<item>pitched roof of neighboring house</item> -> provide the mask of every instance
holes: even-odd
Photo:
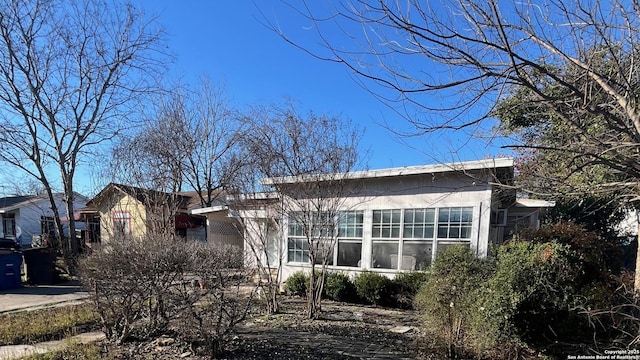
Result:
[[[489,159],[473,161],[445,163],[439,164],[400,167],[375,170],[355,171],[346,173],[328,174],[320,174],[293,176],[267,178],[260,181],[264,185],[289,184],[312,181],[329,181],[337,179],[366,179],[430,174],[450,172],[465,172],[483,170],[490,170],[498,172],[499,169],[510,171],[514,166],[514,161],[510,158],[497,158],[495,159]]]
[[[106,199],[109,199],[111,194],[116,193],[121,193],[133,197],[141,203],[147,205],[154,205],[158,203],[166,203],[169,198],[176,199],[178,207],[184,207],[190,202],[190,197],[178,194],[171,194],[166,192],[149,189],[146,189],[128,185],[114,183],[110,183],[92,199],[87,204],[88,207],[96,206]]]
[[[40,194],[38,195],[32,195],[14,196],[4,197],[0,198],[0,213],[15,210],[25,206],[31,204],[41,201],[49,202],[49,197],[45,194]],[[78,193],[74,193],[76,199],[80,201],[89,201],[86,197]],[[64,197],[64,193],[54,193],[53,196],[59,200]]]
[[[34,199],[40,198],[35,195],[26,195],[24,196],[13,196],[0,198],[0,212],[4,212],[13,210],[18,208],[27,203],[29,203]]]
[[[200,199],[196,191],[186,191],[174,193],[170,193],[156,190],[148,189],[127,185],[114,183],[110,183],[92,199],[87,204],[87,208],[92,209],[104,199],[108,199],[110,194],[117,192],[128,195],[136,199],[141,203],[147,205],[154,205],[158,203],[164,204],[169,200],[173,200],[179,209],[184,210],[201,207]],[[213,195],[218,199],[217,202],[223,203],[222,191],[216,191]]]
[[[186,208],[189,209],[199,208],[202,207],[201,204],[200,198],[197,191],[184,191],[176,193],[189,199],[186,204]],[[221,190],[214,190],[211,195],[212,199],[212,206],[223,205],[225,201],[226,192]],[[207,199],[207,193],[203,191],[202,196],[203,198]]]

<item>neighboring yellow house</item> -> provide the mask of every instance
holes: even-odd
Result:
[[[124,236],[137,238],[144,237],[150,229],[162,232],[171,231],[187,239],[198,240],[205,240],[206,231],[205,229],[206,219],[202,216],[191,215],[187,213],[188,209],[196,206],[197,200],[196,193],[186,193],[172,194],[125,185],[112,183],[107,186],[86,205],[96,210],[100,218],[100,238],[102,243],[107,243],[116,236]]]

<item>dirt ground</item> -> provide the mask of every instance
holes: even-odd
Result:
[[[289,298],[282,301],[282,313],[275,315],[267,316],[258,312],[253,313],[243,323],[227,345],[225,359],[414,359],[419,357],[418,350],[421,337],[417,316],[414,311],[381,308],[370,306],[347,304],[327,301],[323,303],[323,317],[319,320],[307,320],[305,314],[305,304],[303,299]],[[168,335],[164,335],[147,342],[132,342],[118,347],[104,346],[110,356],[121,359],[206,359],[199,356],[186,344]]]

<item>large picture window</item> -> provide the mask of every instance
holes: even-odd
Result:
[[[444,207],[442,208],[422,208],[399,210],[374,210],[372,225],[372,267],[376,268],[398,270],[410,270],[425,269],[430,266],[434,253],[434,246],[438,248],[445,248],[457,243],[467,243],[471,236],[473,217],[473,207]]]

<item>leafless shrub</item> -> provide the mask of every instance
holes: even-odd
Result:
[[[604,344],[609,348],[628,349],[637,348],[640,344],[640,300],[633,286],[633,273],[623,273],[618,279],[619,285],[608,308],[592,309],[585,308],[584,310],[594,325],[598,336],[596,338],[597,345]]]
[[[173,328],[180,336],[192,344],[194,351],[218,356],[224,352],[224,344],[236,325],[245,319],[253,299],[254,288],[244,286],[253,275],[243,267],[243,253],[239,248],[231,246],[213,246],[202,243],[193,243],[188,245],[186,250],[189,256],[190,271],[193,281],[189,282],[182,282],[181,286],[177,287],[171,302],[176,306],[179,319]]]
[[[103,249],[81,262],[81,276],[90,293],[93,302],[101,318],[104,330],[108,338],[119,343],[129,338],[135,325],[144,324],[141,329],[146,333],[152,333],[163,327],[169,317],[165,312],[166,295],[171,284],[176,282],[183,274],[186,268],[186,257],[172,237],[168,236],[163,237],[134,239],[123,236],[114,237]]]
[[[146,337],[170,329],[194,345],[197,350],[217,355],[224,350],[224,342],[237,324],[245,318],[254,294],[252,287],[243,294],[241,285],[251,276],[243,270],[243,252],[237,248],[200,243],[187,243],[174,236],[148,236],[138,239],[120,237],[114,239],[100,251],[82,261],[81,266],[82,278],[100,315],[103,327],[108,339],[120,343],[130,338],[134,332],[139,336]]]

